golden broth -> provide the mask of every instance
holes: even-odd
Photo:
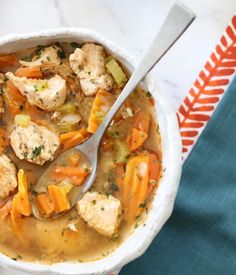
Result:
[[[76,210],[72,209],[71,211],[59,219],[51,221],[44,221],[38,220],[33,217],[24,217],[23,227],[20,233],[15,233],[12,229],[9,215],[0,222],[0,251],[12,258],[16,260],[33,261],[47,263],[51,263],[65,261],[77,261],[84,262],[97,260],[107,255],[116,249],[132,231],[136,227],[143,222],[139,219],[131,223],[126,221],[124,216],[119,229],[119,237],[111,238],[104,237],[88,226],[78,215]],[[145,142],[143,148],[156,152],[161,162],[161,144],[160,137],[154,111],[153,101],[150,95],[141,89],[137,89],[130,97],[129,100],[134,109],[151,114],[151,122],[148,139]],[[113,152],[101,146],[100,150],[99,161],[97,176],[92,189],[104,194],[111,192],[114,196],[119,198],[120,194],[110,189],[109,180],[109,174],[111,170],[115,169],[116,165],[113,161]],[[47,165],[40,166],[19,160],[14,153],[9,145],[5,149],[5,153],[11,158],[17,169],[23,169],[28,172],[28,176],[31,186],[34,186]],[[81,125],[86,125],[93,98],[89,97],[78,96],[73,94],[68,97],[68,102],[74,102],[80,100],[81,108],[78,104],[78,108],[83,120]],[[7,105],[1,123],[4,128],[8,137],[12,129],[14,122],[14,117],[8,112]],[[50,119],[51,114],[43,111],[38,110],[37,121],[47,121],[47,127],[58,134],[58,130]],[[118,126],[119,134],[125,137],[133,121],[133,117],[130,117]],[[31,53],[33,50],[25,50],[17,54],[19,57]],[[74,224],[77,229],[77,233],[68,229],[68,224]],[[121,89],[113,88],[113,94],[118,94]],[[63,44],[64,48],[72,50],[67,44]],[[27,112],[22,108],[23,113]],[[15,69],[10,68],[14,72]],[[109,135],[105,137],[109,139]]]

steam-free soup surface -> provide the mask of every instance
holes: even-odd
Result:
[[[71,209],[68,198],[75,188],[83,184],[92,167],[81,154],[71,154],[53,170],[49,177],[45,177],[43,186],[37,189],[36,184],[40,176],[48,166],[60,153],[81,143],[92,136],[116,99],[127,81],[128,75],[124,67],[100,45],[89,43],[81,45],[74,43],[55,43],[24,50],[5,56],[0,54],[0,109],[1,113],[0,124],[0,212],[0,251],[16,260],[50,263],[65,261],[93,261],[106,256],[117,248],[133,230],[145,222],[144,216],[148,213],[153,194],[159,183],[161,176],[161,145],[158,125],[154,109],[154,101],[150,93],[140,88],[134,91],[115,117],[107,131],[100,146],[99,161],[96,179],[92,187],[76,207]],[[42,220],[34,218],[35,210]],[[57,214],[65,214],[57,218]]]

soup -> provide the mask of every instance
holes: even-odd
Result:
[[[128,79],[128,74],[120,62],[100,45],[92,43],[79,44],[73,43],[58,43],[27,49],[5,56],[0,56],[0,110],[1,114],[0,135],[0,251],[15,260],[51,263],[66,261],[81,262],[93,261],[104,257],[113,251],[140,225],[145,225],[145,216],[148,212],[153,193],[158,186],[162,172],[161,159],[161,143],[158,124],[155,118],[154,101],[150,93],[140,88],[136,89],[123,105],[112,121],[104,136],[99,149],[99,160],[96,178],[93,185],[76,206],[71,208],[69,197],[71,192],[83,184],[92,168],[86,157],[77,152],[69,154],[56,166],[50,176],[43,178],[40,186],[36,185],[38,180],[49,164],[63,152],[83,142],[93,135],[115,101]]]

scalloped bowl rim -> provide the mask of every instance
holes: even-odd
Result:
[[[166,169],[164,173],[159,187],[156,193],[146,221],[146,226],[140,226],[112,253],[106,257],[93,262],[81,263],[72,263],[66,262],[49,265],[43,264],[15,261],[0,253],[0,264],[9,268],[30,272],[45,273],[52,272],[53,274],[104,275],[119,269],[129,262],[143,254],[151,243],[154,238],[171,215],[180,180],[182,163],[181,160],[181,143],[178,125],[176,115],[167,103],[165,97],[162,93],[150,74],[144,79],[143,83],[152,94],[155,101],[156,111],[162,139],[163,165]],[[46,43],[52,41],[77,41],[88,42],[86,41],[96,42],[102,45],[109,51],[116,56],[131,70],[135,67],[135,59],[125,50],[115,44],[98,33],[88,29],[80,28],[61,28],[57,29],[50,29],[24,34],[13,34],[4,36],[0,38],[0,52],[8,53],[16,51],[22,48],[30,47],[36,45],[40,42]]]

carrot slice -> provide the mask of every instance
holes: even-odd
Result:
[[[25,101],[25,98],[20,92],[13,84],[12,81],[7,81],[6,89],[6,93],[4,93],[4,100],[10,113],[13,115],[15,115],[21,112],[21,108],[23,105]]]
[[[11,54],[10,55],[0,56],[0,66],[2,67],[6,66],[10,66],[15,65],[15,64],[17,60],[15,55]]]
[[[66,166],[68,167],[62,166],[56,166],[56,168],[54,170],[54,174],[59,175],[61,175],[65,177],[71,177],[76,176],[81,177],[79,176],[86,177],[88,174],[88,172],[84,171],[86,170],[79,167],[72,167]]]
[[[100,124],[105,117],[108,112],[115,101],[115,96],[104,90],[99,90],[96,95],[92,107],[89,118],[88,124],[87,131],[91,133],[95,133]]]
[[[42,193],[38,195],[37,195],[35,199],[36,203],[41,214],[46,215],[50,215],[54,210],[54,206],[52,202],[50,201],[49,197],[46,193]]]
[[[39,79],[37,78],[42,78],[43,75],[42,74],[40,66],[36,66],[32,67],[20,67],[15,73],[16,76],[21,77],[34,78]]]
[[[58,213],[65,211],[70,209],[70,205],[65,191],[64,188],[56,185],[49,185],[48,188],[48,192],[52,202],[53,203],[55,212]]]
[[[148,184],[149,176],[149,155],[140,155],[136,156],[129,160],[126,166],[125,179],[124,177],[123,186],[121,191],[123,194],[122,199],[124,206],[127,210],[126,215],[129,222],[133,221],[135,217],[141,213],[142,209],[139,205],[143,204],[147,197]]]
[[[22,104],[25,100],[25,98],[18,89],[14,86],[13,82],[9,80],[8,82],[7,80],[7,91],[10,95],[12,99],[18,103]]]
[[[62,143],[65,150],[67,150],[81,143],[86,140],[89,135],[88,131],[84,128],[79,129],[81,130],[70,132],[63,134],[60,136],[61,142]]]
[[[150,120],[150,116],[146,114],[143,114],[139,111],[136,115],[135,119],[134,120],[130,131],[129,132],[126,140],[132,152],[133,151],[137,150],[140,146],[142,146],[144,142],[148,137],[149,128]]]
[[[29,197],[28,188],[28,184],[26,175],[23,169],[20,169],[18,172],[18,192],[15,197],[14,199],[15,201],[15,207],[17,211],[21,214],[25,216],[29,216],[32,212],[31,205]]]
[[[135,128],[133,128],[131,134],[130,143],[130,147],[131,151],[135,151],[137,149],[141,146],[142,146],[142,145],[147,138],[149,136],[144,132]]]
[[[148,134],[150,121],[150,116],[147,114],[143,114],[140,110],[136,115],[135,119],[132,126],[134,126],[132,127],[140,130],[146,133],[147,134]]]

